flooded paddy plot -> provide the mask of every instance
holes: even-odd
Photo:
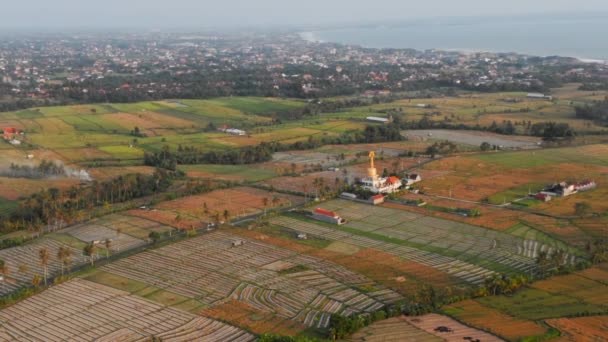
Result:
[[[370,279],[328,261],[271,245],[221,232],[214,232],[185,241],[142,253],[105,265],[101,269],[107,272],[150,285],[185,297],[194,299],[210,308],[222,305],[231,300],[243,302],[257,310],[319,328],[327,328],[331,313],[349,314],[374,311],[402,298],[391,290],[375,285],[376,290],[364,293],[356,288],[363,285],[374,284]]]
[[[252,341],[256,339],[253,335],[235,327],[207,318],[191,314],[177,309],[166,307],[119,290],[81,279],[74,279],[68,282],[54,286],[37,295],[0,311],[0,340],[42,341],[147,341],[153,336],[166,341]]]

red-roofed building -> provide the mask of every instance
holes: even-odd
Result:
[[[383,203],[384,203],[385,196],[381,194],[378,194],[371,197],[370,196],[370,200],[373,205],[377,205]]]
[[[336,224],[340,225],[346,223],[346,222],[347,221],[340,217],[337,213],[320,208],[316,208],[313,212],[313,213],[312,217],[318,220],[334,224]]]
[[[551,200],[552,198],[551,196],[543,193],[538,193],[533,197],[538,200],[540,201],[547,202]]]
[[[3,138],[6,140],[10,140],[12,139],[19,133],[17,129],[12,127],[8,127],[3,129]]]

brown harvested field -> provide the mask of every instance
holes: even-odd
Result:
[[[94,179],[102,180],[114,178],[123,175],[133,173],[139,173],[149,175],[153,174],[155,172],[155,168],[150,166],[126,166],[122,167],[118,166],[116,167],[106,167],[92,168],[87,170]]]
[[[387,283],[397,287],[410,287],[422,283],[426,283],[438,287],[443,287],[455,284],[458,280],[452,278],[447,274],[428,266],[423,265],[413,261],[405,260],[393,255],[380,251],[372,249],[366,249],[349,256],[345,256],[341,258],[332,259],[333,261],[341,264],[348,268],[355,269],[360,273],[367,275],[369,277],[382,283]],[[405,283],[400,279],[401,277],[406,278]]]
[[[253,231],[235,230],[234,234],[241,235],[274,245],[328,260],[364,275],[377,282],[405,295],[409,295],[422,284],[430,284],[439,288],[456,284],[460,280],[452,278],[447,274],[413,261],[405,260],[389,254],[373,249],[364,249],[354,253],[333,250],[330,245],[324,249],[301,244],[296,240],[291,240],[284,237],[265,234]]]
[[[533,283],[531,287],[554,294],[564,295],[575,298],[583,302],[604,305],[608,305],[608,286],[606,282],[608,278],[608,271],[598,267],[594,267],[589,269],[571,274],[558,276],[545,280]]]
[[[124,212],[128,215],[135,217],[143,218],[166,225],[179,229],[189,230],[193,228],[198,229],[203,227],[203,223],[201,220],[189,217],[184,217],[176,212],[167,211],[149,210],[151,211],[136,209],[135,209]]]
[[[592,317],[566,318],[552,319],[546,320],[546,323],[556,328],[561,332],[561,336],[555,341],[564,342],[595,342],[608,341],[608,316],[594,316]]]
[[[562,163],[524,168],[510,168],[500,164],[487,162],[473,158],[461,156],[457,156],[434,161],[425,165],[420,171],[423,181],[416,185],[428,193],[445,196],[449,196],[451,191],[452,196],[456,198],[477,201],[482,201],[492,195],[517,187],[525,186],[534,183],[550,183],[562,180],[576,180],[581,181],[588,178],[599,182],[608,171],[607,167],[569,163]],[[548,204],[536,206],[542,210],[545,205],[553,214],[571,215],[573,211],[573,202],[580,201],[587,197],[589,201],[593,203],[598,202],[598,198],[603,198],[607,190],[597,189],[587,193],[583,193],[563,199],[556,199]],[[608,210],[608,204],[603,201],[599,201],[603,203],[596,205],[598,211]],[[426,177],[430,170],[432,177]],[[555,205],[563,201],[565,205]]]
[[[503,340],[490,334],[464,325],[449,317],[436,314],[428,314],[426,315],[406,318],[409,323],[427,332],[439,337],[449,342],[462,342],[464,337],[471,337],[486,342],[498,342]],[[439,332],[434,330],[439,327],[446,327],[452,330],[449,332]]]
[[[239,229],[231,231],[231,233],[236,235],[243,236],[248,238],[253,239],[270,244],[275,246],[280,247],[294,251],[300,253],[307,253],[313,250],[314,248],[310,246],[306,246],[295,241],[291,240],[281,237],[272,236],[254,231],[250,230],[241,230]]]
[[[581,192],[565,198],[555,198],[551,201],[547,203],[542,203],[534,207],[535,210],[540,210],[547,213],[557,215],[576,215],[575,204],[581,202],[586,202],[590,204],[592,212],[600,214],[608,212],[608,182],[598,182],[598,187],[593,190],[585,192]]]
[[[346,340],[349,342],[437,342],[442,341],[442,339],[415,327],[407,322],[406,318],[402,316],[399,316],[376,322],[360,330]]]
[[[223,321],[242,328],[257,334],[262,334],[267,333],[288,336],[295,336],[307,328],[307,327],[287,318],[281,317],[269,312],[259,310],[251,306],[244,302],[236,300],[232,300],[224,304],[207,309],[201,312],[201,315]]]
[[[492,308],[485,306],[474,300],[468,300],[445,306],[442,308],[460,321],[472,326],[478,327],[510,340],[518,340],[525,337],[546,334],[546,329],[540,325],[531,321],[519,319],[512,317]]]
[[[529,226],[537,229],[554,236],[567,243],[581,248],[585,247],[587,242],[591,241],[591,237],[582,229],[574,225],[567,221],[545,216],[522,213],[520,220],[523,223]]]
[[[579,219],[574,221],[574,224],[579,228],[585,232],[593,236],[597,237],[601,237],[608,236],[608,218],[604,217],[605,218],[593,218]]]
[[[67,189],[72,186],[77,185],[81,182],[76,179],[56,179],[52,180],[44,179],[36,179],[14,178],[0,177],[0,197],[11,200],[16,200],[22,197],[28,196],[41,190],[46,188],[53,187],[61,189]]]
[[[340,172],[326,171],[311,173],[301,176],[288,176],[272,178],[272,179],[260,182],[259,184],[267,186],[271,186],[277,189],[282,190],[304,193],[305,192],[310,194],[315,192],[315,188],[314,183],[316,179],[323,179],[324,185],[328,186],[332,191],[343,184],[344,175]]]
[[[228,210],[230,218],[245,216],[262,212],[264,209],[264,197],[268,200],[267,209],[289,205],[303,202],[303,198],[296,196],[282,194],[246,187],[239,187],[229,189],[213,191],[209,193],[187,197],[159,204],[156,209],[160,211],[167,211],[182,215],[186,218],[190,218],[197,219],[208,222],[212,222],[214,215],[219,214],[222,221],[224,220],[223,215],[225,210]],[[273,203],[275,196],[277,201]]]

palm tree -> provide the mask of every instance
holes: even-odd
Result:
[[[5,261],[0,259],[0,274],[3,274],[1,275],[6,276],[9,272],[8,266]]]
[[[64,272],[64,260],[66,256],[68,249],[62,246],[58,249],[57,255],[57,259],[59,260],[61,268],[61,275],[63,278]]]
[[[96,246],[95,247],[94,243],[88,243],[83,249],[83,255],[84,255],[89,258],[92,267],[94,264],[94,257]]]
[[[44,281],[45,287],[47,284],[48,268],[48,264],[50,257],[49,251],[46,247],[42,247],[39,251],[39,255],[40,263],[43,268],[44,276]]]
[[[109,257],[110,251],[112,244],[112,239],[111,241],[108,237],[108,239],[106,239],[104,245],[105,243],[106,251],[106,257]]]
[[[72,250],[68,248],[65,248],[64,251],[63,262],[63,266],[70,272],[72,261]]]

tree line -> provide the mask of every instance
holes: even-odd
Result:
[[[7,177],[14,177],[36,179],[44,178],[49,177],[54,177],[65,176],[67,173],[65,168],[62,164],[53,162],[53,161],[42,160],[40,164],[36,166],[20,165],[12,163],[11,164],[8,170],[0,171],[0,175]]]
[[[603,125],[608,125],[608,97],[603,101],[599,101],[591,105],[579,106],[575,107],[576,115],[577,118],[585,119],[594,121]]]
[[[85,212],[97,207],[119,203],[165,191],[172,185],[175,179],[182,177],[182,173],[158,169],[152,175],[136,174],[122,175],[114,179],[103,181],[93,181],[90,185],[82,186],[73,186],[66,190],[54,188],[45,189],[31,195],[20,201],[18,207],[8,215],[0,218],[0,232],[5,233],[23,229],[38,231],[42,230],[44,226],[60,228],[65,224],[77,220],[82,219]]]
[[[222,151],[206,151],[196,147],[179,145],[175,151],[166,145],[160,151],[144,153],[144,164],[147,165],[170,170],[177,170],[177,165],[196,164],[219,164],[240,165],[266,162],[271,160],[273,153],[281,151],[314,149],[325,145],[332,144],[373,143],[379,142],[398,141],[405,139],[401,136],[399,126],[395,124],[387,125],[367,125],[363,131],[355,130],[345,132],[336,137],[324,136],[320,138],[315,138],[311,136],[306,140],[285,144],[276,141],[268,142],[263,142],[258,145],[244,147]]]

